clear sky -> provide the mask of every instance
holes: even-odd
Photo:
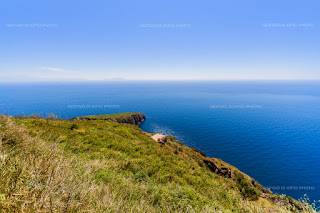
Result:
[[[0,8],[0,81],[54,81],[99,80],[229,80],[256,79],[320,79],[320,0],[315,0],[242,0],[202,0],[198,1],[178,0],[89,0],[56,0],[52,1],[36,0],[1,0]]]

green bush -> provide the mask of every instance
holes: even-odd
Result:
[[[134,174],[133,179],[138,182],[146,181],[150,178],[149,177],[148,175],[145,171],[142,170],[138,171],[138,172]]]
[[[258,197],[258,196],[260,193],[256,188],[252,186],[249,182],[242,174],[238,173],[236,173],[235,176],[237,183],[237,187],[245,198],[248,198],[252,200],[256,200]]]
[[[70,128],[72,130],[80,128],[77,126],[79,125],[74,124],[72,124]]]

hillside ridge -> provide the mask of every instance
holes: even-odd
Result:
[[[34,117],[18,117],[0,116],[0,208],[5,212],[37,212],[42,211],[49,212],[84,212],[88,211],[101,212],[257,212],[314,212],[311,206],[282,195],[275,195],[265,189],[253,179],[236,168],[219,159],[207,157],[204,152],[186,146],[172,136],[167,136],[165,142],[158,142],[150,138],[155,134],[144,132],[136,125],[121,123],[106,119],[73,119],[69,120]]]
[[[138,112],[132,113],[127,112],[127,113],[112,114],[106,115],[95,115],[85,116],[73,118],[73,119],[84,120],[110,120],[119,123],[126,123],[136,125],[140,125],[146,118],[147,117],[143,114]]]

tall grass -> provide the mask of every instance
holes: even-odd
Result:
[[[237,182],[214,173],[201,164],[201,156],[193,150],[173,140],[164,145],[159,144],[149,138],[149,134],[145,133],[134,125],[120,124],[109,121],[88,121],[35,118],[14,118],[0,115],[0,208],[2,212],[302,212],[289,203],[279,198],[278,203],[261,197],[255,201],[250,201],[242,196]],[[312,212],[311,209],[304,208],[304,212]]]

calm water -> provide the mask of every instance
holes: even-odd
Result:
[[[140,111],[147,116],[147,120],[141,125],[142,129],[148,132],[157,132],[176,136],[180,140],[186,145],[195,147],[206,152],[208,156],[220,158],[235,166],[255,179],[266,187],[270,187],[274,192],[286,194],[298,199],[306,194],[313,200],[320,200],[320,82],[186,82],[182,83],[176,82],[117,82],[107,83],[25,84],[0,84],[0,111],[11,115],[37,113],[52,112],[68,118],[93,114],[103,114]]]

